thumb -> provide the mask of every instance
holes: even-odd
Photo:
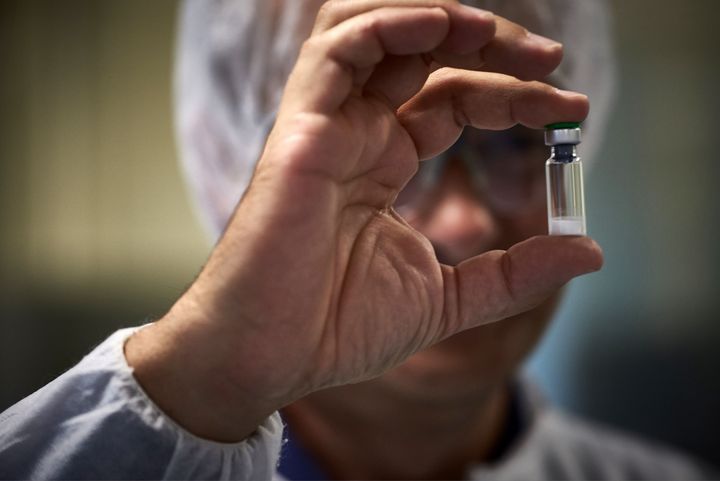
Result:
[[[443,338],[463,330],[509,317],[530,309],[538,305],[574,277],[599,270],[603,264],[602,250],[590,237],[576,236],[537,236],[517,244],[506,251],[491,251],[467,260],[456,267],[443,266],[445,300],[443,312]]]

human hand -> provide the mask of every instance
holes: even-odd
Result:
[[[462,330],[508,317],[537,305],[573,277],[599,268],[602,261],[598,247],[588,238],[536,237],[504,251],[491,251],[454,267],[439,265],[428,241],[404,222],[391,207],[398,192],[417,169],[417,163],[450,147],[465,125],[489,129],[506,129],[517,123],[536,128],[555,121],[585,118],[589,106],[585,97],[526,80],[544,78],[560,63],[561,46],[532,36],[510,22],[448,0],[361,0],[352,2],[330,1],[322,10],[287,85],[275,125],[252,182],[222,238],[197,280],[164,319],[137,335],[127,345],[127,358],[150,395],[176,420],[198,435],[226,441],[244,438],[270,412],[314,390],[375,377],[417,351]]]

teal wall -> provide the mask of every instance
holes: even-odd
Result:
[[[717,31],[720,10],[715,1],[676,2],[615,1],[617,48],[620,64],[619,96],[605,145],[586,181],[589,232],[604,248],[606,263],[602,272],[574,281],[559,317],[530,364],[530,371],[540,378],[553,399],[570,410],[666,440],[720,464],[716,441],[720,423],[720,351],[714,347],[720,342],[720,162],[717,127],[720,123],[720,95],[716,87],[720,68]]]

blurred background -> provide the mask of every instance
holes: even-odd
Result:
[[[177,164],[172,125],[171,80],[177,0],[0,0],[0,411],[57,376],[117,328],[140,324],[163,314],[194,277],[211,249],[193,213]],[[720,466],[720,416],[720,322],[720,200],[717,193],[720,171],[715,130],[720,120],[720,95],[716,92],[720,63],[717,54],[718,4],[712,0],[685,2],[614,0],[620,78],[618,102],[604,147],[586,185],[589,229],[606,251],[604,271],[574,282],[557,320],[527,366],[552,400],[573,412],[667,442]]]

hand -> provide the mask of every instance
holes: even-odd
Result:
[[[269,413],[312,391],[377,376],[413,353],[462,330],[501,319],[534,307],[573,277],[598,269],[602,261],[598,247],[586,237],[536,237],[504,251],[491,251],[454,267],[439,265],[429,242],[392,211],[395,197],[416,170],[419,162],[449,148],[466,125],[488,129],[506,129],[517,123],[538,128],[555,121],[584,119],[588,109],[587,97],[523,79],[544,78],[559,64],[562,46],[534,36],[504,19],[447,0],[361,0],[352,2],[332,1],[325,5],[289,79],[276,122],[252,182],[222,238],[197,280],[163,320],[131,339],[126,352],[139,380],[161,407],[196,434],[224,441],[243,439]]]

